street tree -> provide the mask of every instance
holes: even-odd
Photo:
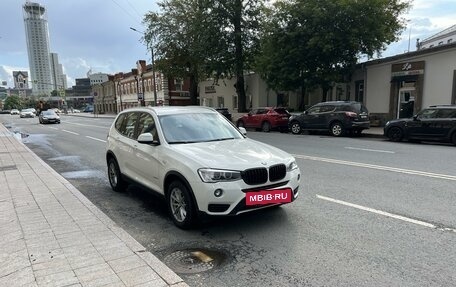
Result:
[[[190,98],[193,105],[197,104],[198,83],[202,80],[205,79],[209,72],[205,61],[210,58],[208,47],[209,40],[216,34],[213,30],[213,26],[209,25],[211,9],[211,0],[163,0],[157,3],[161,12],[150,12],[146,14],[143,21],[147,28],[144,39],[148,46],[152,49],[155,54],[156,59],[156,68],[168,76],[185,79],[189,77],[190,83]]]
[[[209,63],[211,68],[215,73],[216,78],[230,77],[234,76],[236,80],[235,86],[238,97],[238,112],[246,112],[246,95],[244,79],[244,73],[252,69],[254,57],[258,51],[259,45],[259,36],[262,22],[264,18],[265,4],[265,0],[213,0],[213,9],[210,15],[214,19],[210,22],[215,25],[218,32],[217,37],[212,37],[211,42],[212,61]]]
[[[5,99],[4,106],[5,104],[5,109],[9,110],[12,109],[21,109],[21,100],[19,96],[11,95],[13,96],[9,96]]]
[[[368,1],[346,0],[296,0],[292,1],[277,1],[269,12],[269,17],[262,35],[261,50],[256,59],[256,69],[265,80],[271,88],[278,90],[301,90],[303,104],[306,91],[318,87],[322,88],[322,101],[326,101],[326,93],[332,83],[347,80],[342,76],[349,74],[361,56],[371,57],[376,54],[380,55],[386,49],[387,45],[397,40],[406,23],[402,16],[409,8],[409,2],[398,0],[372,0]]]

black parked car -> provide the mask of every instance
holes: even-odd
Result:
[[[230,121],[232,120],[232,116],[228,109],[229,108],[216,108],[214,109],[223,115]]]
[[[293,134],[300,134],[303,130],[314,131],[329,131],[332,136],[341,136],[347,133],[357,135],[361,134],[362,130],[367,129],[370,127],[369,117],[367,108],[359,102],[351,101],[332,101],[319,103],[309,108],[303,113],[299,115],[294,115],[289,118],[289,128]]]
[[[387,122],[384,131],[384,135],[392,141],[402,141],[403,139],[412,140],[423,140],[447,142],[451,142],[456,145],[456,105],[440,105],[436,106],[431,106],[428,108],[421,111],[412,118],[391,120]]]

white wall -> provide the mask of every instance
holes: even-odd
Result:
[[[433,105],[444,104],[451,104],[453,80],[453,74],[456,69],[456,50],[449,50],[447,51],[433,54],[423,58],[425,61],[425,69],[423,97],[423,108]]]
[[[389,111],[390,90],[391,72],[391,63],[384,64],[374,65],[367,67],[367,83],[365,83],[365,95],[364,102],[366,106],[370,113],[388,113]]]

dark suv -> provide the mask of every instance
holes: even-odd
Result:
[[[393,141],[402,141],[403,139],[414,140],[425,140],[447,142],[451,142],[456,145],[456,105],[440,105],[436,106],[431,106],[428,108],[421,111],[412,118],[391,120],[387,122],[384,131],[384,135]]]
[[[363,129],[368,129],[370,125],[368,111],[364,105],[358,102],[352,101],[333,101],[319,103],[309,108],[303,113],[299,115],[295,115],[289,118],[289,128],[293,134],[300,134],[303,130],[314,131],[329,131],[332,136],[341,136],[347,133],[351,134],[360,135]]]

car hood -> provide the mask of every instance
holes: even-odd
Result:
[[[413,120],[413,118],[399,118],[401,119],[396,119],[390,120],[388,121],[388,125],[399,125],[404,124],[410,122],[414,121]]]
[[[291,161],[294,158],[289,154],[279,149],[269,145],[249,139],[236,139],[217,142],[208,142],[189,144],[174,144],[169,146],[182,155],[194,161],[203,167],[226,169],[243,170],[249,168],[263,166],[269,166],[273,164]]]

